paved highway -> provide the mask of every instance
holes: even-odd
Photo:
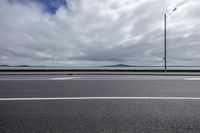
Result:
[[[163,132],[178,133],[191,133],[200,132],[200,77],[186,76],[150,76],[102,75],[82,75],[76,76],[54,75],[6,75],[0,75],[0,133],[75,133],[79,132],[90,133],[123,133],[141,132],[144,133],[159,133]]]

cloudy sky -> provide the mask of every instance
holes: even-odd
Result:
[[[178,6],[177,10],[167,18],[168,27],[167,36],[168,42],[167,46],[168,52],[168,65],[187,65],[189,66],[200,65],[200,0],[0,0],[0,64],[19,65],[23,64],[28,65],[70,66],[94,66],[116,64],[120,63],[134,65],[163,65],[164,46],[163,41],[163,23],[164,14],[169,12]]]

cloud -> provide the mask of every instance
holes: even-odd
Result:
[[[177,4],[177,7],[179,7],[189,3],[190,2],[192,1],[190,0],[185,0],[181,1],[181,2]]]
[[[101,65],[121,63],[137,65],[163,65],[163,14],[167,12],[171,6],[179,3],[180,1],[174,2],[174,0],[122,0],[67,0],[67,8],[60,5],[54,14],[44,12],[40,5],[35,2],[29,2],[25,4],[17,2],[12,3],[7,0],[1,0],[0,3],[0,64],[14,64],[43,65],[65,65],[70,66]],[[200,65],[198,61],[200,55],[198,51],[200,50],[199,43],[199,14],[198,12],[200,3],[194,0],[185,5],[185,9],[181,8],[171,15],[168,21],[168,56],[170,65]]]

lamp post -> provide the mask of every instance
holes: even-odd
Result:
[[[167,17],[173,13],[173,12],[177,10],[177,7],[173,9],[168,15],[166,14],[164,14],[164,71],[167,72]]]
[[[167,16],[165,13],[164,18],[164,67],[165,71],[164,69],[165,73],[167,70],[167,45],[166,47],[167,41],[167,34],[166,30],[167,26]]]

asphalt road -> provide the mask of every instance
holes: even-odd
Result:
[[[91,75],[79,76],[47,75],[5,76],[1,75],[0,78],[0,133],[75,133],[79,132],[88,133],[131,133],[135,132],[148,133],[200,133],[200,98],[200,77],[184,76],[131,76],[109,75],[100,76]],[[81,99],[34,100],[17,100],[17,98],[63,98],[76,97]],[[103,97],[112,98],[117,97],[122,99],[104,99]],[[136,99],[123,99],[126,97],[133,97]],[[6,98],[15,98],[11,100],[6,100]],[[151,99],[151,97],[159,98],[161,99]],[[88,99],[82,99],[85,97],[91,97]],[[102,97],[102,99],[98,99],[98,97]],[[181,97],[184,99],[177,99]]]

